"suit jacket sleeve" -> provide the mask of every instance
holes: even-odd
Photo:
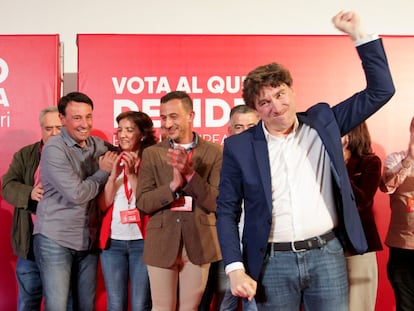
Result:
[[[30,145],[23,148],[14,154],[12,161],[7,172],[2,176],[2,194],[6,201],[18,208],[23,208],[35,212],[37,202],[30,199],[31,192],[33,188],[34,177],[34,173],[39,163],[40,159],[39,147],[41,143],[35,143],[37,144]]]
[[[366,88],[350,97],[332,108],[337,122],[340,128],[341,136],[343,136],[380,109],[384,105],[388,102],[395,93],[395,89],[384,48],[380,38],[357,47],[357,51],[362,63],[366,80]]]

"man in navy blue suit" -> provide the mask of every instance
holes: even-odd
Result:
[[[259,310],[271,310],[286,311],[299,310],[301,304],[308,310],[323,311],[348,310],[348,288],[344,249],[350,249],[363,254],[367,246],[343,158],[341,137],[374,113],[390,100],[395,91],[381,39],[374,35],[368,35],[361,29],[358,14],[340,11],[332,20],[336,28],[345,33],[353,40],[362,63],[367,83],[366,88],[333,107],[325,103],[318,103],[302,113],[296,113],[296,98],[289,71],[275,63],[258,67],[248,74],[243,85],[243,98],[246,104],[256,110],[262,121],[256,126],[238,135],[232,136],[225,140],[217,209],[217,228],[226,272],[230,279],[232,294],[250,301],[254,296]],[[238,228],[242,200],[244,200],[245,220],[241,252]]]

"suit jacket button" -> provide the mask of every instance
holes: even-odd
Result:
[[[177,223],[180,223],[180,219],[178,217],[176,220]]]

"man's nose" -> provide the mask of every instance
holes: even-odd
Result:
[[[171,118],[166,118],[165,123],[165,128],[168,129],[172,126],[173,123]]]
[[[281,109],[282,106],[280,101],[276,99],[272,99],[271,102],[272,108],[274,112],[278,113],[282,110]]]

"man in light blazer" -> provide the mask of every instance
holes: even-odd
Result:
[[[210,263],[221,259],[215,223],[216,200],[218,193],[219,176],[222,160],[222,146],[204,140],[191,130],[194,117],[193,102],[187,93],[175,90],[162,97],[160,106],[161,124],[168,138],[157,145],[149,147],[143,152],[142,163],[138,178],[137,199],[137,207],[151,216],[147,228],[147,234],[144,246],[143,260],[148,266],[153,307],[152,311],[167,310],[197,310],[207,281]]]
[[[335,27],[348,34],[355,44],[363,66],[367,82],[367,88],[331,108],[326,102],[318,104],[301,113],[296,113],[296,101],[290,74],[285,68],[275,63],[258,67],[247,75],[243,87],[243,97],[246,104],[256,110],[262,121],[255,127],[225,140],[217,206],[217,228],[226,271],[230,279],[233,294],[251,300],[254,296],[259,310],[299,310],[301,303],[307,310],[348,310],[348,288],[346,267],[343,248],[351,248],[360,253],[364,252],[367,246],[343,158],[341,137],[381,108],[391,98],[395,91],[381,40],[377,36],[367,35],[361,30],[359,18],[354,12],[340,12],[332,19]],[[244,200],[245,220],[242,243],[243,255],[240,249],[238,229],[242,200]]]

